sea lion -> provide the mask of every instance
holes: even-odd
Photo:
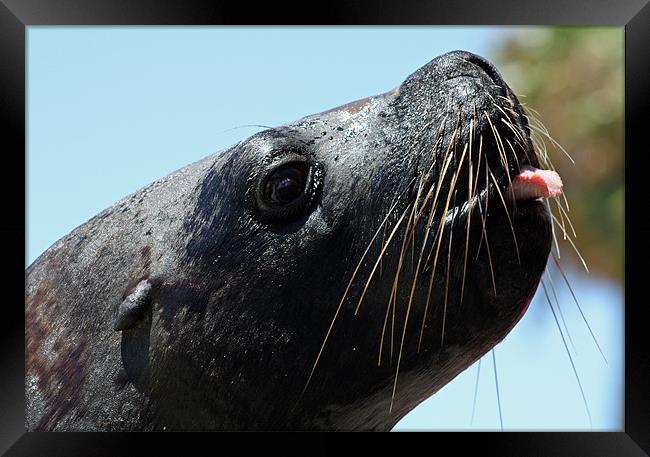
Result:
[[[526,310],[544,270],[552,241],[551,218],[543,198],[557,197],[562,190],[559,175],[541,168],[523,109],[494,66],[480,56],[456,50],[433,59],[391,91],[257,133],[234,146],[188,166],[141,189],[92,218],[49,248],[26,270],[26,365],[27,429],[32,430],[388,430],[419,403],[429,397],[502,340]]]

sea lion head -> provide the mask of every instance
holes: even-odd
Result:
[[[52,247],[28,269],[28,352],[30,325],[42,333],[30,348],[37,352],[70,334],[100,350],[85,350],[83,392],[78,401],[88,412],[78,418],[46,398],[57,396],[41,386],[31,428],[55,428],[53,417],[76,428],[91,428],[99,419],[110,428],[141,429],[390,429],[401,417],[456,376],[501,340],[521,317],[535,291],[546,264],[552,240],[550,215],[541,197],[557,196],[560,178],[542,169],[522,106],[496,69],[482,57],[458,50],[438,57],[415,72],[394,90],[260,132],[223,151],[157,181],[100,214]],[[60,310],[56,317],[64,327],[42,337],[45,298]],[[36,379],[62,356],[50,353],[48,361],[34,360],[31,376]],[[97,398],[98,392],[113,399],[108,404]],[[52,264],[68,266],[53,272]],[[91,280],[78,281],[87,271]],[[56,284],[78,284],[67,289]]]

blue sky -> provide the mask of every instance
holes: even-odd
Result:
[[[489,57],[494,44],[510,29],[478,28],[399,27],[327,28],[223,28],[28,27],[27,236],[26,265],[30,263],[57,239],[127,194],[187,164],[229,146],[259,130],[250,124],[277,125],[360,98],[390,90],[416,69],[443,52],[461,48]],[[589,423],[571,366],[543,294],[538,294],[525,318],[496,349],[497,367],[505,429],[590,429]],[[577,271],[572,273],[582,305],[609,361],[604,364],[567,291],[560,287],[559,295],[576,350],[573,354],[589,404],[595,430],[622,428],[622,290],[597,278],[587,279]],[[473,366],[399,423],[397,429],[499,429],[492,361],[489,354],[482,362],[474,422],[470,423],[477,368]]]

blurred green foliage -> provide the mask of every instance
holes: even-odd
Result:
[[[613,279],[621,280],[623,272],[624,187],[623,120],[624,81],[623,77],[624,28],[574,28],[537,28],[522,32],[517,31],[507,34],[496,50],[494,61],[508,83],[518,95],[522,104],[540,119],[550,134],[573,158],[575,165],[546,139],[549,156],[564,182],[565,193],[570,206],[569,214],[577,235],[574,241],[592,273],[606,275]],[[568,242],[560,242],[562,258],[578,259]],[[558,231],[558,240],[563,237]]]

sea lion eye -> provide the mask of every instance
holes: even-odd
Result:
[[[272,172],[265,182],[264,191],[264,198],[269,205],[286,205],[290,204],[300,197],[304,191],[307,182],[308,170],[304,163],[291,163],[278,168]]]
[[[290,161],[285,161],[269,169],[258,182],[256,194],[256,212],[260,218],[277,222],[289,222],[301,218],[312,208],[322,181],[322,167],[316,163],[312,163],[304,158],[292,157]]]

